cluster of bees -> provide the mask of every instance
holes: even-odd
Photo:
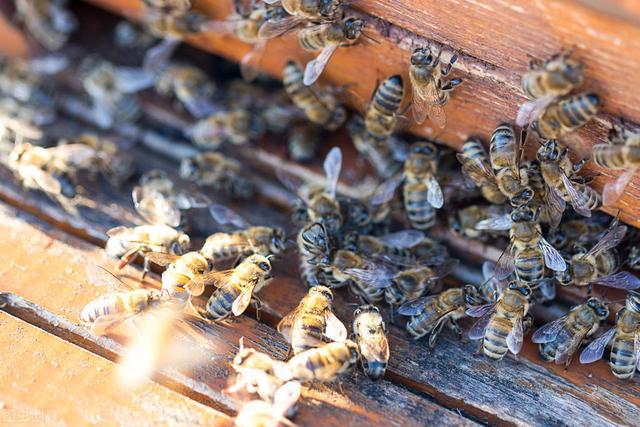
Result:
[[[391,311],[407,317],[406,330],[413,339],[424,338],[432,348],[445,325],[462,336],[461,318],[478,317],[468,334],[489,358],[498,360],[521,351],[527,329],[532,326],[531,307],[555,299],[555,285],[584,287],[603,286],[629,291],[614,328],[598,334],[609,315],[609,302],[593,295],[560,318],[541,327],[532,335],[543,359],[567,366],[582,344],[581,363],[597,361],[611,342],[610,365],[616,378],[631,379],[640,359],[640,279],[621,267],[640,270],[640,246],[633,243],[638,234],[595,210],[618,199],[640,163],[640,134],[627,130],[622,122],[612,128],[609,142],[595,144],[591,160],[600,167],[625,171],[599,195],[578,172],[586,161],[572,162],[568,148],[560,144],[597,114],[601,102],[595,93],[574,93],[584,81],[584,66],[566,51],[532,67],[522,78],[522,89],[528,100],[521,106],[514,124],[499,124],[491,136],[488,153],[480,138],[470,137],[455,158],[431,141],[408,141],[396,133],[406,91],[400,74],[387,77],[376,88],[363,116],[349,117],[338,90],[315,84],[336,49],[356,43],[365,33],[365,20],[348,16],[342,0],[290,0],[254,2],[247,9],[238,1],[234,14],[219,22],[191,10],[189,0],[145,0],[144,29],[125,22],[116,26],[115,45],[133,52],[145,52],[142,67],[120,67],[94,55],[85,58],[75,72],[95,123],[104,130],[135,123],[144,113],[136,94],[151,87],[194,121],[181,131],[202,153],[182,159],[178,172],[182,179],[234,199],[252,199],[259,187],[236,160],[221,153],[225,146],[248,144],[267,133],[288,134],[289,157],[305,163],[316,158],[321,133],[346,127],[356,148],[382,179],[359,198],[341,195],[337,187],[342,168],[342,151],[334,146],[324,158],[325,183],[298,182],[284,170],[276,171],[281,183],[299,197],[292,209],[301,274],[308,291],[295,310],[283,318],[276,328],[290,345],[291,359],[283,362],[241,344],[232,366],[237,374],[229,392],[245,391],[260,398],[247,403],[237,416],[237,425],[282,421],[292,413],[304,382],[333,380],[359,363],[371,379],[383,378],[390,356],[384,312],[377,306],[384,302]],[[252,224],[225,205],[214,204],[205,194],[184,190],[165,172],[154,170],[144,173],[132,192],[133,205],[146,224],[109,229],[106,253],[120,260],[119,269],[142,255],[144,262],[143,280],[153,263],[163,269],[160,289],[137,288],[105,295],[84,306],[79,319],[101,336],[143,314],[180,313],[215,322],[242,315],[254,301],[259,314],[258,293],[273,279],[272,265],[290,248],[287,229]],[[28,60],[3,59],[0,63],[1,119],[0,139],[7,148],[6,165],[27,189],[43,191],[76,216],[79,174],[102,175],[117,187],[131,178],[134,164],[119,145],[98,133],[74,136],[47,148],[39,143],[44,134],[39,128],[55,122],[57,98],[47,90],[46,77],[70,68],[58,55]],[[295,30],[302,48],[319,55],[303,67],[291,60],[283,68],[283,91],[272,91],[237,80],[222,88],[197,66],[170,61],[173,50],[186,35],[208,31],[231,33],[254,47],[240,63],[245,80],[254,80],[267,40]],[[430,46],[415,48],[410,57],[411,112],[416,123],[429,119],[440,128],[446,125],[444,106],[461,78],[446,79],[458,59],[453,54],[444,65]],[[450,205],[449,231],[466,239],[508,242],[496,264],[483,265],[485,282],[444,289],[441,280],[459,264],[430,232],[439,223],[438,211]],[[62,48],[76,22],[59,1],[16,2],[18,15],[31,35],[52,51]],[[204,208],[225,231],[209,235],[200,249],[194,250],[186,229],[184,210]],[[334,290],[345,286],[362,303],[352,315],[352,336],[333,310]],[[99,266],[86,268],[90,283],[126,286],[116,275]],[[456,208],[456,193],[471,194],[488,202]],[[539,144],[534,161],[525,161],[524,147],[534,139]],[[196,301],[208,288],[213,290],[204,306]]]

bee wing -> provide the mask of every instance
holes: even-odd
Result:
[[[611,340],[614,336],[616,332],[616,328],[611,328],[593,341],[583,350],[580,356],[580,363],[585,364],[591,363],[596,361],[602,358],[605,349],[607,345]]]
[[[323,164],[323,167],[326,175],[327,183],[327,193],[334,197],[335,197],[339,176],[341,171],[342,163],[342,150],[338,147],[333,147],[327,155]]]
[[[228,270],[224,271],[212,271],[197,275],[190,280],[185,286],[185,289],[193,296],[198,296],[202,294],[206,286],[213,286],[220,287],[227,283],[228,278],[233,272],[233,270]]]
[[[53,176],[34,165],[28,165],[20,167],[24,169],[24,175],[27,175],[34,180],[41,189],[46,192],[52,194],[60,194],[62,191],[62,187],[60,182]]]
[[[495,183],[496,179],[495,175],[488,162],[479,158],[470,158],[466,156],[462,153],[456,153],[456,157],[462,165],[462,169],[464,173],[468,176],[472,173],[479,175],[483,178],[486,184]],[[468,178],[472,181],[474,179]]]
[[[331,44],[323,48],[323,49],[317,57],[307,63],[305,68],[303,82],[305,85],[309,86],[316,82],[326,66],[328,62],[331,58],[339,46],[339,44]]]
[[[474,317],[480,317],[474,324],[470,330],[469,329],[468,335],[471,340],[478,340],[483,338],[485,334],[485,331],[491,319],[492,319],[495,307],[495,303],[472,307],[466,310],[467,315]]]
[[[389,359],[390,352],[388,340],[384,333],[378,333],[374,334],[371,334],[365,339],[358,342],[361,355],[365,359],[370,360],[385,361]]]
[[[564,328],[567,316],[564,316],[547,323],[535,331],[531,338],[533,343],[547,343],[555,340],[560,331]]]
[[[516,125],[520,127],[526,126],[537,119],[553,99],[552,97],[546,97],[535,100],[524,102],[519,108],[516,118]]]
[[[132,196],[134,203],[134,207],[143,219],[152,224],[164,224],[173,227],[179,227],[181,220],[181,212],[175,203],[161,192],[147,188],[136,186],[132,191]]]
[[[495,268],[494,273],[495,277],[499,280],[503,280],[507,278],[515,269],[514,259],[513,248],[510,243],[505,249],[498,260]]]
[[[143,69],[153,73],[160,73],[167,65],[170,58],[180,43],[179,39],[168,38],[163,40],[153,47],[147,50],[143,62]]]
[[[297,402],[301,394],[301,383],[294,380],[293,381],[289,381],[277,389],[274,395],[274,401],[272,407],[273,414],[281,415],[280,423],[281,422],[287,425],[293,425],[290,421],[285,418],[285,415],[289,409]]]
[[[630,290],[634,290],[640,288],[640,279],[634,275],[626,271],[622,271],[608,276],[600,277],[596,278],[593,282],[595,284],[606,286],[619,289]]]
[[[507,336],[506,340],[508,349],[514,354],[518,354],[522,348],[524,335],[523,330],[523,324],[521,316],[517,316],[514,321],[513,327]]]
[[[209,206],[209,211],[211,215],[215,221],[222,225],[226,225],[231,224],[238,228],[248,228],[252,226],[240,215],[231,209],[225,206],[218,204],[213,204]]]
[[[381,205],[388,202],[392,199],[394,195],[396,190],[401,183],[403,179],[402,173],[397,175],[385,181],[376,188],[372,194],[369,199],[369,203],[373,205]]]
[[[94,264],[90,264],[86,266],[85,270],[87,277],[89,283],[96,286],[109,286],[131,290],[135,289],[135,287],[125,282],[104,267]]]
[[[565,271],[567,267],[566,263],[564,259],[560,253],[547,241],[542,237],[540,237],[539,246],[542,252],[544,259],[545,265],[550,269],[556,271]]]
[[[342,342],[346,340],[348,334],[345,326],[335,314],[331,310],[327,309],[324,316],[325,318],[325,336],[332,340],[336,342]]]
[[[211,100],[203,97],[197,96],[193,96],[187,99],[183,99],[182,101],[184,105],[191,115],[197,119],[201,119],[206,117],[220,110],[220,108],[214,104]]]
[[[631,180],[637,170],[636,167],[632,169],[627,169],[624,173],[620,175],[614,183],[609,183],[605,184],[603,192],[603,204],[606,206],[610,206],[616,203],[619,198],[621,197],[624,192],[624,190]]]
[[[343,271],[347,274],[357,279],[367,283],[375,288],[386,288],[392,285],[392,279],[394,275],[391,271],[381,267],[370,269],[350,268]]]
[[[465,311],[466,315],[471,317],[480,318],[493,313],[495,307],[495,303],[488,303],[490,304],[485,304],[473,306],[469,308]]]
[[[153,263],[162,267],[165,267],[172,263],[180,257],[172,254],[157,252],[149,252],[145,254],[145,258],[149,261]]]
[[[433,77],[427,85],[417,85],[412,83],[413,92],[412,101],[412,112],[417,123],[423,123],[427,116],[440,128],[444,128],[446,124],[446,116],[443,107],[439,104],[437,88],[437,85]]]
[[[118,91],[125,93],[135,93],[146,89],[154,85],[155,80],[155,76],[144,68],[120,66],[115,68],[114,79],[115,77],[115,84]]]
[[[635,335],[634,336],[634,353],[637,366],[637,370],[638,368],[640,371],[640,332],[636,331]]]
[[[576,212],[581,215],[587,217],[591,217],[591,212],[588,206],[588,201],[587,197],[576,189],[572,181],[562,172],[560,175],[568,195],[570,199],[570,202]]]
[[[101,336],[107,335],[112,330],[124,322],[132,318],[136,313],[115,313],[98,317],[91,325],[91,331],[94,335]]]
[[[414,316],[418,315],[423,312],[425,308],[437,295],[429,295],[431,296],[422,297],[405,303],[401,305],[398,309],[398,313],[405,316]]]
[[[246,309],[249,305],[251,301],[252,297],[252,293],[255,286],[247,286],[241,293],[234,301],[232,305],[232,313],[236,316],[240,316]]]
[[[260,41],[255,43],[250,51],[242,57],[240,64],[240,70],[242,76],[245,81],[250,82],[256,79],[259,73],[258,67],[263,57],[265,51],[266,41]]]
[[[546,197],[544,197],[544,200],[550,225],[552,229],[557,229],[560,224],[562,217],[564,211],[566,207],[566,203],[560,196],[559,192],[554,188],[546,186]]]
[[[425,237],[424,233],[422,231],[411,229],[403,230],[391,233],[378,237],[379,240],[386,245],[397,248],[410,248],[421,242]]]
[[[235,30],[243,21],[242,19],[227,19],[225,20],[211,20],[203,24],[201,28],[202,32],[212,32],[222,34],[232,34]]]
[[[427,184],[428,188],[427,195],[427,200],[431,205],[433,207],[437,209],[441,208],[443,205],[444,199],[443,195],[442,190],[438,182],[434,176],[428,177]]]
[[[570,339],[566,342],[560,344],[556,350],[556,354],[554,359],[556,364],[563,364],[569,361],[571,357],[579,347],[583,340],[589,330],[589,327],[582,327],[580,330],[572,334]]]
[[[301,187],[305,184],[301,179],[296,178],[291,175],[287,173],[282,169],[276,167],[275,173],[277,178],[284,187],[291,192],[299,196]],[[308,202],[308,199],[303,201]]]
[[[259,29],[258,34],[259,38],[264,39],[270,39],[281,35],[304,23],[305,19],[298,16],[292,16],[279,19],[271,19],[265,22]],[[286,2],[283,2],[283,7]]]
[[[181,210],[204,208],[211,205],[211,201],[208,196],[202,193],[196,192],[180,192],[176,193],[174,200],[177,207]]]
[[[584,257],[595,256],[602,252],[606,251],[615,247],[623,240],[627,230],[627,227],[623,225],[618,225],[608,230],[606,234],[584,255]]]
[[[284,317],[281,320],[278,324],[277,327],[278,332],[284,337],[287,342],[291,342],[291,329],[294,322],[300,311],[300,306],[297,307],[289,313]]]
[[[495,216],[482,220],[475,224],[475,230],[485,230],[506,231],[511,229],[513,222],[512,222],[510,214],[506,213],[502,215]]]

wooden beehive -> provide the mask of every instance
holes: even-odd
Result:
[[[86,303],[106,291],[85,284],[83,267],[91,262],[113,268],[116,262],[103,253],[107,230],[113,226],[140,222],[130,202],[130,188],[117,192],[99,183],[87,183],[86,195],[96,207],[78,220],[41,194],[23,191],[6,169],[0,167],[0,246],[5,262],[0,270],[4,364],[16,368],[3,370],[0,420],[7,422],[82,424],[230,424],[239,403],[224,392],[230,372],[229,362],[237,350],[239,340],[283,360],[288,346],[274,328],[306,292],[298,277],[295,256],[286,257],[276,268],[276,279],[261,295],[264,307],[259,321],[254,314],[238,318],[229,324],[197,324],[205,340],[199,344],[212,354],[209,362],[194,370],[164,370],[140,390],[122,392],[112,380],[121,346],[111,339],[97,339],[77,325],[77,314]],[[568,46],[575,46],[575,56],[587,65],[585,88],[597,91],[604,99],[604,112],[578,134],[591,144],[604,140],[613,117],[624,116],[630,123],[640,123],[637,80],[633,72],[640,64],[640,7],[630,2],[615,1],[602,8],[599,2],[542,0],[528,4],[506,1],[470,2],[409,0],[388,2],[365,0],[352,3],[354,12],[366,17],[377,43],[360,44],[338,51],[321,79],[330,84],[350,84],[352,108],[362,109],[377,80],[396,72],[406,76],[410,51],[423,43],[461,54],[453,73],[465,81],[446,108],[448,125],[443,132],[427,123],[409,130],[458,149],[469,134],[488,138],[496,124],[513,119],[523,98],[518,84],[531,56],[543,59]],[[605,362],[583,366],[574,363],[568,370],[539,361],[536,346],[528,340],[519,358],[493,363],[475,353],[476,343],[462,343],[446,332],[432,352],[423,343],[408,340],[400,322],[390,327],[391,359],[385,379],[373,383],[360,372],[347,375],[339,384],[306,386],[295,423],[301,425],[421,425],[430,424],[463,425],[640,425],[640,389],[635,381],[616,381]],[[241,202],[235,206],[246,218],[288,225],[285,209],[291,197],[276,184],[272,172],[277,167],[309,180],[321,179],[318,163],[305,168],[289,162],[279,141],[265,141],[263,146],[232,150],[265,183],[259,206]],[[176,176],[177,161],[194,148],[177,142],[167,147],[153,130],[141,126],[130,135],[142,143],[131,152],[142,170],[161,168]],[[263,71],[278,78],[287,59],[308,59],[291,35],[269,42],[260,65]],[[229,35],[204,34],[187,40],[194,45],[237,62],[251,48]],[[638,175],[618,204],[607,209],[629,224],[640,226]],[[34,50],[8,20],[0,20],[3,53],[26,56]],[[585,294],[564,289],[556,303],[537,312],[538,322],[560,316]],[[76,5],[87,42],[105,27],[99,23],[112,19],[84,5]],[[133,19],[140,19],[141,3],[135,0],[90,0],[94,5]],[[469,254],[467,260],[497,259],[500,249],[457,241],[441,231],[443,237]],[[184,126],[184,118],[169,114],[166,105],[144,98],[145,113],[172,126]],[[92,127],[80,109],[73,109],[73,92],[70,88],[65,118],[60,119],[60,129]],[[193,7],[215,18],[224,19],[232,9],[231,1],[199,0]],[[335,307],[339,317],[350,320],[352,310],[346,292]],[[600,173],[593,184],[599,189],[615,175],[588,164],[587,171]],[[324,145],[341,144],[351,164],[356,154],[349,142],[338,136]],[[126,267],[125,276],[138,277],[138,268]],[[358,189],[345,185],[340,190],[355,195]]]

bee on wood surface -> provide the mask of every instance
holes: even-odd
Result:
[[[425,297],[403,304],[398,311],[401,315],[412,316],[406,325],[407,332],[416,340],[428,334],[428,344],[430,348],[434,348],[438,335],[446,323],[456,331],[462,337],[462,332],[456,321],[466,316],[466,310],[481,303],[480,297],[476,288],[470,284],[460,288],[448,289],[438,294]]]
[[[463,82],[460,78],[455,78],[443,83],[442,78],[448,76],[457,59],[457,55],[452,55],[447,65],[443,67],[440,61],[441,52],[435,57],[429,47],[415,49],[411,56],[411,64],[409,72],[412,88],[412,110],[414,119],[418,123],[423,123],[428,116],[438,127],[444,128],[446,124],[446,118],[443,106],[448,102],[451,91]]]
[[[342,126],[346,120],[347,116],[346,110],[339,102],[335,95],[331,90],[309,87],[303,83],[303,73],[299,66],[293,61],[288,61],[284,68],[283,75],[283,84],[286,92],[296,106],[303,110],[308,120],[323,127],[325,129],[331,131],[335,130]]]
[[[508,198],[503,194],[498,185],[496,176],[492,168],[486,151],[480,140],[476,138],[469,138],[463,145],[461,152],[456,154],[456,156],[462,166],[463,174],[474,184],[479,187],[484,198],[488,201],[494,204],[503,204]]]
[[[524,333],[531,323],[530,317],[524,318],[528,314],[531,289],[527,284],[514,281],[510,283],[498,301],[494,303],[472,307],[467,310],[467,315],[480,318],[473,326],[469,332],[470,340],[482,340],[482,350],[486,356],[496,360],[502,359],[508,351],[517,355],[522,348]]]
[[[347,337],[347,331],[343,323],[337,318],[332,309],[333,295],[328,287],[319,285],[309,289],[307,294],[293,311],[285,316],[278,324],[277,329],[290,344],[294,355],[297,355],[307,350],[319,347],[328,342],[343,342]]]
[[[513,206],[520,206],[529,202],[534,195],[533,191],[529,185],[528,175],[528,171],[526,167],[521,166],[523,144],[526,139],[526,129],[523,129],[519,139],[518,139],[512,126],[508,124],[504,123],[495,128],[491,138],[489,154],[490,158],[490,162],[496,177],[496,183],[501,191],[507,198]]]
[[[193,116],[198,119],[205,117],[214,113],[217,110],[211,100],[216,91],[216,87],[214,83],[202,70],[195,66],[180,64],[170,64],[159,74],[155,82],[155,88],[157,92],[164,96],[173,96]]]
[[[255,184],[248,178],[243,175],[243,169],[240,163],[235,160],[213,152],[205,152],[182,160],[180,166],[180,177],[199,186],[206,187],[210,187],[217,191],[220,191],[230,197],[235,197],[247,199],[253,196],[256,190]]]
[[[397,123],[397,116],[404,96],[403,81],[401,75],[393,75],[382,82],[375,90],[371,100],[366,110],[365,117],[365,128],[368,133],[378,140],[387,140],[393,132]]]
[[[614,375],[618,378],[627,380],[633,377],[640,361],[640,293],[632,291],[626,298],[625,307],[618,312],[615,327],[608,330],[591,342],[582,352],[580,356],[580,362],[584,364],[593,362],[602,358],[606,347],[611,341],[611,348],[609,364]]]
[[[209,150],[217,149],[223,143],[230,143],[236,145],[246,144],[256,138],[264,132],[263,126],[257,117],[252,117],[251,113],[244,109],[234,109],[227,111],[221,111],[215,112],[199,120],[187,129],[186,133],[198,147]]]
[[[371,378],[375,380],[382,378],[384,375],[390,355],[386,326],[378,308],[372,305],[364,305],[357,308],[354,313],[353,328],[355,340],[358,345],[361,356],[361,361],[364,372]]]
[[[225,272],[214,271],[204,276],[204,281],[217,287],[207,302],[205,311],[202,316],[209,319],[221,320],[231,315],[240,316],[250,304],[251,300],[255,298],[253,294],[258,292],[271,281],[272,267],[270,262],[265,256],[254,254],[244,260],[233,269]]]
[[[330,382],[334,381],[337,377],[353,368],[358,361],[359,357],[358,345],[353,341],[348,339],[343,341],[329,343],[303,352],[290,359],[277,374],[281,379],[285,380]]]
[[[280,3],[289,16],[284,16],[280,14],[268,18],[266,22],[259,29],[258,36],[263,39],[267,39],[279,36],[299,26],[308,22],[321,22],[326,21],[330,22],[335,21],[344,4],[344,0],[286,0]],[[268,5],[275,4],[277,0],[268,0],[264,2]]]
[[[553,361],[557,364],[569,365],[574,354],[583,342],[593,336],[599,328],[601,322],[609,316],[609,310],[605,302],[596,298],[589,298],[587,302],[573,308],[567,315],[546,324],[537,330],[532,337],[532,341],[539,344],[540,357],[547,361]]]
[[[14,2],[16,10],[16,18],[23,23],[29,33],[34,39],[48,50],[59,50],[65,45],[69,38],[71,33],[76,29],[78,24],[75,16],[67,9],[65,0],[17,0]]]
[[[534,109],[523,118],[518,117],[515,124],[522,125],[530,123],[532,129],[534,129],[543,140],[554,139],[558,139],[583,126],[597,115],[601,105],[601,101],[597,94],[591,93],[582,93],[561,99],[557,99],[540,109]]]
[[[435,225],[436,217],[436,209],[440,209],[443,205],[444,201],[442,190],[436,177],[438,160],[437,149],[431,142],[420,142],[412,145],[410,154],[405,164],[405,181],[403,186],[404,204],[406,212],[412,227],[421,230],[428,229]]]
[[[596,144],[592,148],[592,159],[595,164],[601,167],[616,170],[625,170],[614,182],[606,183],[603,192],[603,201],[605,205],[612,205],[621,197],[636,171],[640,166],[640,132],[632,133],[627,133],[626,129],[622,126],[614,126],[610,132],[609,137],[609,142]]]
[[[236,416],[234,425],[238,427],[276,427],[281,424],[289,425],[293,425],[286,417],[294,407],[300,396],[301,390],[301,386],[299,382],[295,381],[290,381],[278,388],[271,403],[263,400],[254,400],[244,404]]]

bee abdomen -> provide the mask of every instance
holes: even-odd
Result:
[[[324,27],[319,26],[317,27],[310,27],[305,29],[300,32],[298,38],[300,46],[305,50],[309,52],[314,52],[320,50],[325,47],[326,43],[326,38],[322,31]]]
[[[414,339],[418,339],[422,337],[431,332],[435,324],[435,320],[437,319],[437,315],[432,308],[427,308],[417,316],[412,317],[406,324],[406,328],[408,332]]]
[[[515,257],[515,271],[518,278],[522,281],[528,283],[538,283],[544,276],[544,258],[540,250],[536,248],[528,248],[521,251],[516,250]]]
[[[396,113],[401,104],[404,92],[403,91],[403,86],[402,77],[395,75],[385,80],[381,85],[380,85],[373,98],[373,103],[376,109],[385,114],[392,115]]]
[[[102,316],[124,311],[124,306],[117,294],[109,294],[104,296],[103,296],[96,299],[87,304],[82,310],[80,314],[80,321],[87,323],[92,323]]]
[[[593,146],[592,153],[592,160],[599,166],[611,169],[624,169],[632,165],[628,165],[627,159],[625,155],[623,147],[619,145],[607,144],[597,144]]]
[[[610,365],[613,373],[617,378],[624,379],[630,379],[635,374],[637,359],[636,361],[634,350],[634,344],[633,340],[627,340],[616,338],[612,345],[610,357]]]
[[[572,130],[577,128],[583,125],[598,113],[600,102],[599,97],[594,94],[581,94],[567,99],[560,102],[558,106],[561,113],[560,118],[564,125]]]
[[[574,185],[577,191],[583,194],[587,199],[585,204],[589,210],[596,210],[600,208],[602,204],[602,199],[599,193],[589,185],[581,183],[575,183]]]
[[[405,208],[410,222],[413,227],[420,230],[428,229],[434,226],[436,221],[436,211],[430,204],[427,199],[427,191],[426,186],[419,184],[406,184],[404,192]]]
[[[499,322],[492,321],[487,329],[483,341],[483,350],[485,355],[493,359],[499,360],[504,357],[508,350],[506,339],[510,331],[511,325],[506,325],[507,321]]]
[[[478,158],[483,160],[487,160],[487,156],[484,147],[481,142],[475,139],[469,139],[463,144],[462,151],[465,156],[471,159],[475,159]]]
[[[215,320],[220,320],[227,317],[231,312],[233,303],[240,293],[234,288],[224,287],[226,288],[221,288],[215,291],[209,299],[206,306],[206,313],[205,317]]]

